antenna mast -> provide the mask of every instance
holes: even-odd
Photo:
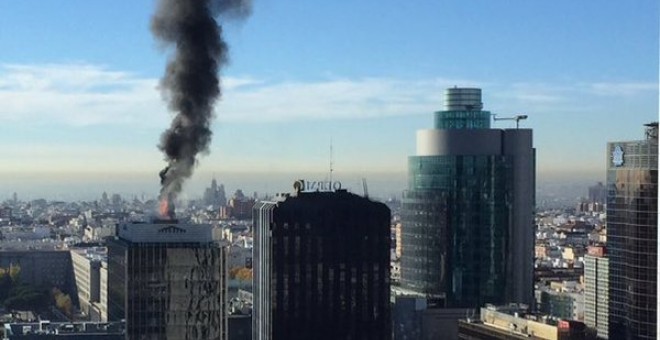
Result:
[[[516,123],[516,129],[519,129],[519,121],[521,120],[525,120],[529,117],[526,115],[516,115],[512,117],[503,117],[501,118],[496,116],[496,114],[492,114],[493,118],[494,121],[505,120],[514,120]]]
[[[333,168],[333,146],[332,139],[331,137],[330,146],[330,161],[329,163],[330,177],[329,181],[332,182]]]

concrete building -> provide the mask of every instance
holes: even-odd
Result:
[[[282,196],[279,201],[258,203],[254,209],[254,271],[253,340],[339,339],[391,339],[390,292],[390,211],[385,204],[373,202],[366,198],[349,193],[344,190],[330,191],[299,192],[291,196]]]
[[[180,224],[173,220],[157,220],[152,223],[128,223],[118,225],[116,238],[108,240],[108,315],[111,320],[126,319],[126,339],[204,339],[227,340],[227,283],[226,248],[212,239],[212,226]]]
[[[236,268],[252,268],[252,248],[247,248],[240,245],[231,245],[229,249],[228,256],[228,264],[229,270]]]
[[[94,247],[92,248],[79,248],[70,250],[71,259],[76,286],[79,307],[82,312],[93,320],[98,321],[107,321],[107,309],[104,311],[98,310],[101,297],[101,277],[100,272],[101,264],[105,259],[108,251],[104,248],[99,249]],[[102,314],[106,314],[106,319],[102,320]],[[103,292],[107,297],[107,289]],[[104,286],[107,288],[107,282]],[[92,314],[95,316],[93,319]]]
[[[611,142],[607,144],[607,241],[609,264],[609,287],[610,339],[656,339],[657,315],[658,251],[658,122],[646,125],[646,139],[634,141]]]
[[[604,339],[608,339],[609,298],[609,284],[608,280],[609,270],[609,261],[605,254],[605,248],[601,246],[593,246],[589,248],[588,253],[585,257],[584,274],[584,321],[587,326],[596,330],[598,337]]]
[[[477,308],[487,303],[500,304],[510,302],[534,304],[533,273],[534,240],[535,150],[532,145],[532,129],[491,129],[491,112],[482,110],[481,89],[451,88],[446,90],[445,111],[435,112],[435,128],[417,131],[417,153],[408,160],[409,185],[403,199],[402,224],[401,282],[403,287],[430,297],[445,308]]]
[[[108,321],[108,271],[107,260],[103,260],[99,269],[100,286],[99,301],[94,303],[93,302],[92,315],[92,320],[98,320],[103,322]]]
[[[523,305],[511,304],[512,305],[498,306],[488,305],[480,309],[480,315],[478,319],[468,319],[460,320],[458,326],[458,339],[465,340],[521,340],[526,339],[549,340],[585,340],[587,335],[586,328],[583,322],[563,320],[558,320],[535,314],[528,314],[527,306]]]
[[[393,321],[392,326],[394,340],[424,340],[447,339],[458,339],[458,327],[457,320],[474,316],[476,309],[448,308],[441,308],[425,297],[408,292],[405,289],[395,288],[393,297],[392,316]]]

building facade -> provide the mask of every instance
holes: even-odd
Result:
[[[101,264],[105,256],[103,252],[98,251],[94,248],[77,248],[70,251],[71,255],[71,259],[76,286],[76,290],[78,298],[78,304],[82,312],[87,316],[91,318],[92,311],[94,307],[94,303],[99,303],[101,294],[101,281],[100,272]],[[108,321],[98,319],[95,321]]]
[[[126,319],[126,339],[208,339],[227,340],[226,295],[226,248],[212,239],[212,226],[179,224],[171,220],[151,223],[131,223],[118,225],[117,236],[108,241],[108,313],[111,320]]]
[[[36,286],[45,286],[51,288],[55,287],[74,296],[75,288],[75,281],[72,269],[71,256],[68,250],[38,250],[27,249],[23,250],[0,250],[0,268],[8,268],[12,266],[18,266],[20,269],[19,275],[21,282]]]
[[[655,339],[657,320],[657,264],[658,200],[658,122],[646,125],[646,138],[642,140],[607,143],[607,239],[609,263],[609,287],[610,339]]]
[[[605,255],[605,247],[589,247],[588,253],[584,258],[584,321],[587,326],[596,330],[598,337],[604,339],[608,339],[609,300],[609,283],[608,279],[609,271],[609,260]]]
[[[480,309],[480,315],[475,318],[464,319],[459,321],[457,339],[464,340],[522,340],[526,339],[549,340],[583,340],[588,339],[585,324],[580,321],[555,319],[536,314],[527,314],[527,306],[512,304],[511,305],[499,306],[488,305]]]
[[[481,89],[450,88],[446,90],[445,111],[435,112],[435,128],[417,131],[417,154],[408,159],[409,189],[404,195],[402,214],[402,239],[401,278],[402,286],[425,295],[447,308],[475,308],[487,303],[519,302],[532,305],[534,300],[533,284],[535,160],[531,129],[491,129],[491,112],[482,110]]]
[[[391,339],[391,334],[389,266],[390,244],[390,212],[386,205],[343,191],[339,190],[332,192],[300,192],[293,196],[284,196],[279,202],[260,202],[254,208],[254,219],[253,340],[276,339]]]

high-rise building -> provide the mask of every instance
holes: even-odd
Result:
[[[215,208],[225,206],[227,202],[225,194],[225,189],[223,184],[218,185],[216,179],[214,178],[211,183],[211,186],[205,190],[203,199],[205,204],[211,206]]]
[[[584,257],[584,321],[587,326],[596,330],[598,337],[604,339],[608,339],[609,299],[609,286],[608,282],[609,268],[609,260],[605,255],[605,247],[599,246],[592,246],[588,248],[588,253]]]
[[[386,205],[340,190],[332,192],[300,192],[292,196],[283,196],[279,202],[258,202],[254,208],[254,218],[253,335],[254,340],[276,339],[391,339],[389,264],[390,248],[390,212]]]
[[[535,171],[535,150],[532,145],[532,129],[491,129],[491,112],[482,110],[481,90],[470,88],[451,88],[446,90],[445,111],[435,112],[435,128],[417,131],[417,153],[408,160],[409,187],[403,198],[401,277],[402,286],[427,296],[440,306],[447,308],[477,308],[487,303],[500,304],[514,302],[532,305],[534,300],[533,284]],[[516,122],[525,117],[517,115]]]
[[[605,204],[606,202],[607,195],[607,191],[606,187],[602,182],[598,182],[597,185],[591,186],[588,189],[588,199],[590,203],[592,203]]]
[[[657,280],[658,188],[658,123],[646,124],[646,138],[642,140],[607,143],[607,242],[609,262],[609,294],[610,304],[609,339],[655,339],[657,319]]]
[[[179,224],[174,220],[165,220],[152,223],[130,223],[118,225],[116,237],[108,241],[108,317],[111,321],[126,319],[126,339],[227,339],[226,299],[227,295],[226,268],[226,248],[212,239],[212,226]]]

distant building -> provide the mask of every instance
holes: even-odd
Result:
[[[646,138],[642,140],[607,143],[607,240],[609,263],[609,315],[610,339],[656,339],[657,313],[658,235],[658,123],[646,124]]]
[[[584,322],[589,327],[596,330],[599,338],[608,339],[609,297],[609,284],[608,280],[609,270],[609,260],[605,255],[605,248],[601,246],[589,247],[588,253],[584,258],[584,280],[585,284],[584,293]]]
[[[588,198],[590,203],[595,203],[603,205],[606,204],[607,194],[607,190],[606,186],[604,186],[602,182],[598,182],[598,184],[594,186],[589,187],[588,192]]]
[[[279,202],[259,202],[254,209],[254,279],[253,340],[337,339],[391,339],[390,294],[390,211],[385,205],[344,191],[330,192],[299,192],[296,196],[284,197]]]
[[[117,237],[108,240],[108,313],[111,320],[126,319],[127,339],[204,339],[227,340],[226,299],[227,295],[226,270],[226,248],[213,240],[211,225],[178,224],[174,219],[150,223],[129,223],[117,225]]]
[[[204,195],[204,204],[208,206],[213,206],[214,208],[218,208],[226,205],[227,202],[224,185],[218,185],[216,179],[213,179],[210,187],[205,190]]]
[[[401,282],[403,287],[440,301],[441,306],[448,308],[477,308],[486,303],[502,304],[507,302],[534,303],[533,274],[534,239],[535,151],[532,146],[532,129],[491,129],[491,112],[482,110],[481,89],[451,88],[446,90],[445,111],[435,112],[435,128],[417,131],[417,154],[408,158],[409,185],[403,199],[402,214]]]
[[[252,210],[255,204],[255,199],[246,197],[241,190],[237,190],[226,206],[220,207],[220,218],[227,219],[236,219],[241,220],[250,219],[252,216]]]
[[[10,207],[0,207],[0,220],[3,220],[10,221],[12,217],[12,208]]]
[[[104,323],[90,322],[52,322],[45,320],[32,323],[4,323],[4,339],[11,340],[54,340],[58,339],[73,340],[121,340],[125,338],[125,330],[123,322]]]

